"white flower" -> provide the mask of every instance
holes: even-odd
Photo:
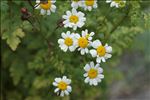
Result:
[[[110,7],[114,7],[119,8],[120,7],[124,7],[126,3],[126,0],[106,0],[106,3],[111,3],[110,6]]]
[[[84,81],[86,82],[84,83],[89,83],[90,85],[94,85],[94,86],[98,85],[98,83],[102,81],[100,80],[104,78],[104,75],[102,74],[103,70],[100,66],[99,64],[94,65],[94,62],[90,62],[90,63],[85,65],[84,69],[86,72],[84,75],[84,77],[86,77]]]
[[[91,11],[92,9],[93,8],[97,8],[98,7],[97,2],[97,0],[83,0],[83,6],[84,10],[86,10]]]
[[[71,7],[77,9],[78,7],[82,7],[82,0],[72,0]]]
[[[99,40],[95,40],[92,44],[92,47],[95,49],[90,50],[90,55],[91,53],[92,57],[97,57],[96,61],[98,62],[96,63],[101,63],[101,61],[106,62],[106,59],[111,58],[112,55],[110,54],[112,51],[112,47],[107,45],[107,43],[104,47]]]
[[[57,1],[55,0],[49,0],[46,2],[45,3],[40,1],[41,0],[36,0],[37,5],[36,3],[35,7],[37,7],[34,9],[41,9],[40,13],[43,15],[47,14],[48,15],[52,14],[51,13],[51,12],[55,12],[56,8],[57,7],[53,4]]]
[[[85,23],[86,19],[85,16],[84,18],[85,14],[79,11],[78,13],[77,10],[73,8],[72,11],[71,13],[71,11],[67,11],[65,16],[64,14],[62,17],[64,19],[63,23],[65,28],[70,27],[68,28],[73,28],[73,30],[76,30],[78,26],[80,29]]]
[[[93,36],[94,36],[95,33],[93,32],[89,33],[87,29],[84,31],[82,31],[82,36],[84,36],[90,41],[91,41]]]
[[[57,87],[54,91],[56,93],[58,94],[56,95],[65,96],[63,95],[68,95],[70,94],[68,93],[72,91],[72,87],[68,84],[71,84],[71,80],[69,79],[65,76],[61,77],[63,78],[55,78],[55,82],[53,82],[53,85]]]
[[[89,33],[91,34],[86,33],[89,31],[85,30],[87,31],[82,31],[82,36],[80,36],[80,35],[76,33],[75,35],[76,39],[76,41],[75,41],[77,46],[79,47],[78,50],[79,52],[80,50],[81,55],[84,55],[85,53],[89,53],[88,47],[91,45],[92,36],[94,35],[94,32]]]
[[[76,46],[75,42],[76,44],[75,39],[74,33],[70,33],[70,31],[67,31],[65,34],[64,32],[61,34],[62,38],[58,40],[59,46],[65,53],[68,49],[72,52],[78,47]]]

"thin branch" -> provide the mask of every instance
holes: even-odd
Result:
[[[32,4],[31,0],[27,0],[30,6],[34,9],[34,5]]]
[[[116,25],[114,25],[114,26],[110,32],[111,33],[113,33],[118,27],[118,26],[122,25],[120,24],[122,23],[125,21],[125,17],[126,19],[129,13],[129,9],[128,8],[126,13]]]

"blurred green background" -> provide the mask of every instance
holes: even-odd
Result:
[[[1,59],[1,100],[150,100],[150,29],[150,2],[142,0],[127,1],[126,7],[117,9],[115,8],[110,8],[110,5],[105,3],[105,1],[98,1],[98,8],[91,11],[92,12],[85,11],[81,8],[78,9],[85,13],[87,18],[85,26],[81,29],[78,29],[77,32],[81,32],[81,30],[87,29],[96,33],[94,39],[100,39],[103,43],[107,43],[113,47],[113,57],[105,63],[102,63],[101,66],[104,70],[105,77],[99,85],[95,87],[84,83],[84,76],[83,78],[84,71],[83,69],[84,65],[94,59],[89,55],[81,56],[79,52],[75,52],[71,53],[70,52],[64,53],[58,46],[57,41],[60,37],[62,32],[65,32],[69,30],[72,31],[71,29],[66,29],[60,26],[56,31],[55,28],[60,25],[58,23],[62,16],[67,10],[71,10],[70,1],[65,1],[57,0],[56,4],[57,8],[56,13],[53,13],[49,16],[43,16],[39,15],[40,10],[33,10],[30,4],[27,0],[21,1],[16,0],[2,1],[1,2]],[[52,81],[53,83],[55,77],[61,77],[62,75],[66,75],[73,80],[71,85],[73,89],[70,95],[62,98],[57,96],[54,92],[55,87],[52,86]],[[20,10],[23,6],[28,9],[32,16],[28,18],[31,22],[30,24],[28,20],[22,21],[21,18],[22,14],[21,14]],[[36,4],[33,0],[32,5]]]

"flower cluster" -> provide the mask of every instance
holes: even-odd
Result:
[[[49,15],[52,13],[50,12],[55,12],[56,10],[56,6],[53,4],[57,1],[55,0],[44,0],[46,1],[42,0],[36,0],[36,5],[34,6],[36,10],[37,9],[41,9],[40,13],[42,14],[40,15],[45,15],[45,14]],[[95,0],[71,0],[71,7],[74,9],[78,9],[80,7],[84,9],[85,11],[89,10],[87,11],[92,11],[93,7],[95,10],[98,6],[97,2],[99,1]],[[126,3],[126,0],[106,0],[106,3],[110,3],[110,7],[114,7],[118,8],[120,7],[124,7]],[[68,13],[67,15],[69,16]]]
[[[97,63],[106,62],[106,59],[111,58],[112,47],[107,44],[106,44],[103,46],[100,40],[96,40],[92,41],[92,39],[95,33],[93,32],[88,32],[87,28],[86,30],[82,31],[82,32],[81,36],[79,33],[72,33],[69,31],[68,30],[65,34],[64,32],[60,35],[63,37],[59,39],[58,42],[59,46],[64,52],[68,51],[72,52],[76,50],[77,48],[77,51],[80,51],[81,55],[84,55],[89,53],[93,56],[91,57],[96,57],[96,61]],[[94,47],[91,49],[89,48]]]
[[[72,9],[73,8],[77,9],[79,7],[83,8],[85,10],[91,11],[93,7],[94,8],[97,8],[98,7],[97,2],[97,0],[72,0],[72,4],[71,2]]]
[[[58,43],[61,50],[65,52],[70,51],[70,52],[79,51],[81,55],[89,54],[92,56],[90,57],[96,58],[96,63],[95,65],[93,61],[91,61],[84,66],[85,74],[83,75],[85,78],[84,82],[90,84],[88,85],[92,85],[97,86],[101,81],[104,77],[103,73],[103,69],[100,67],[100,63],[105,62],[106,62],[107,59],[111,58],[112,49],[113,48],[106,43],[104,46],[101,41],[97,39],[95,40],[93,40],[93,36],[96,34],[93,32],[89,32],[88,29],[84,29],[86,30],[82,30],[80,33],[76,32],[67,31],[68,32],[63,32],[61,33],[61,37],[62,38],[58,39]],[[71,28],[75,31],[79,28],[81,28],[85,25],[86,19],[85,15],[83,12],[76,10],[80,7],[84,9],[85,10],[91,11],[93,8],[97,8],[98,7],[97,0],[70,0],[72,1],[71,4],[72,10],[70,11],[66,11],[66,14],[62,16],[63,20],[62,23],[65,29],[66,28]],[[68,95],[72,91],[72,87],[70,86],[71,82],[71,79],[69,79],[65,76],[61,77],[63,78],[55,78],[55,82],[53,82],[53,85],[57,88],[53,91],[56,93],[61,96]],[[51,12],[55,12],[56,8],[57,7],[53,4],[57,1],[55,0],[48,0],[47,2],[38,0],[36,0],[37,5],[36,3],[35,8],[37,9],[41,9],[41,14],[43,15],[45,14],[50,15]],[[120,7],[124,7],[126,2],[125,0],[106,0],[106,3],[111,3],[110,6],[113,7],[119,8]]]
[[[111,58],[112,47],[107,44],[103,45],[102,44],[100,40],[93,40],[93,36],[96,34],[93,32],[89,32],[88,29],[84,29],[86,30],[82,30],[80,33],[76,32],[66,31],[68,32],[63,32],[61,33],[61,37],[62,38],[58,39],[58,43],[61,50],[65,52],[70,51],[70,52],[79,51],[81,55],[89,54],[93,57],[96,58],[96,66],[93,61],[85,65],[84,69],[86,73],[83,75],[85,78],[84,82],[90,84],[88,85],[92,85],[97,86],[101,81],[104,77],[103,73],[103,69],[100,67],[100,63],[102,62],[106,62],[106,59]],[[84,13],[80,11],[77,11],[77,8],[80,7],[84,7],[85,11],[86,9],[91,10],[92,8],[91,4],[93,7],[97,7],[97,1],[95,0],[72,0],[72,2],[71,6],[73,7],[72,10],[73,11],[66,11],[66,14],[61,17],[64,19],[63,24],[65,28],[72,28],[73,30],[77,30],[77,28],[80,28],[84,26],[85,24],[86,18]],[[65,90],[62,89],[58,87],[54,92],[56,92],[59,90],[61,90],[60,96],[63,96],[64,94],[68,95],[68,93],[63,91],[67,91],[67,82],[66,84],[64,83]],[[55,86],[57,85],[52,84]]]

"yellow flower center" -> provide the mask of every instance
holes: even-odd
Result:
[[[104,56],[106,52],[106,50],[104,46],[100,46],[97,48],[97,52],[99,56]]]
[[[79,0],[72,0],[75,2],[81,1]]]
[[[71,23],[77,23],[79,19],[78,16],[74,15],[72,15],[72,17],[71,15],[69,19]]]
[[[88,6],[93,6],[94,4],[94,0],[85,0],[85,4]]]
[[[87,38],[81,37],[78,39],[78,45],[82,48],[86,48],[88,46],[88,42]]]
[[[66,37],[68,38],[66,38],[64,43],[68,46],[70,46],[74,43],[73,42],[72,38]]]
[[[64,82],[62,81],[58,83],[58,88],[62,90],[66,90],[67,88],[67,84]]]
[[[46,3],[41,3],[40,6],[42,9],[46,10],[50,9],[52,4],[51,1],[52,0],[48,0],[48,2]]]
[[[91,68],[88,72],[88,77],[92,79],[97,77],[98,73],[99,72],[95,69]]]

